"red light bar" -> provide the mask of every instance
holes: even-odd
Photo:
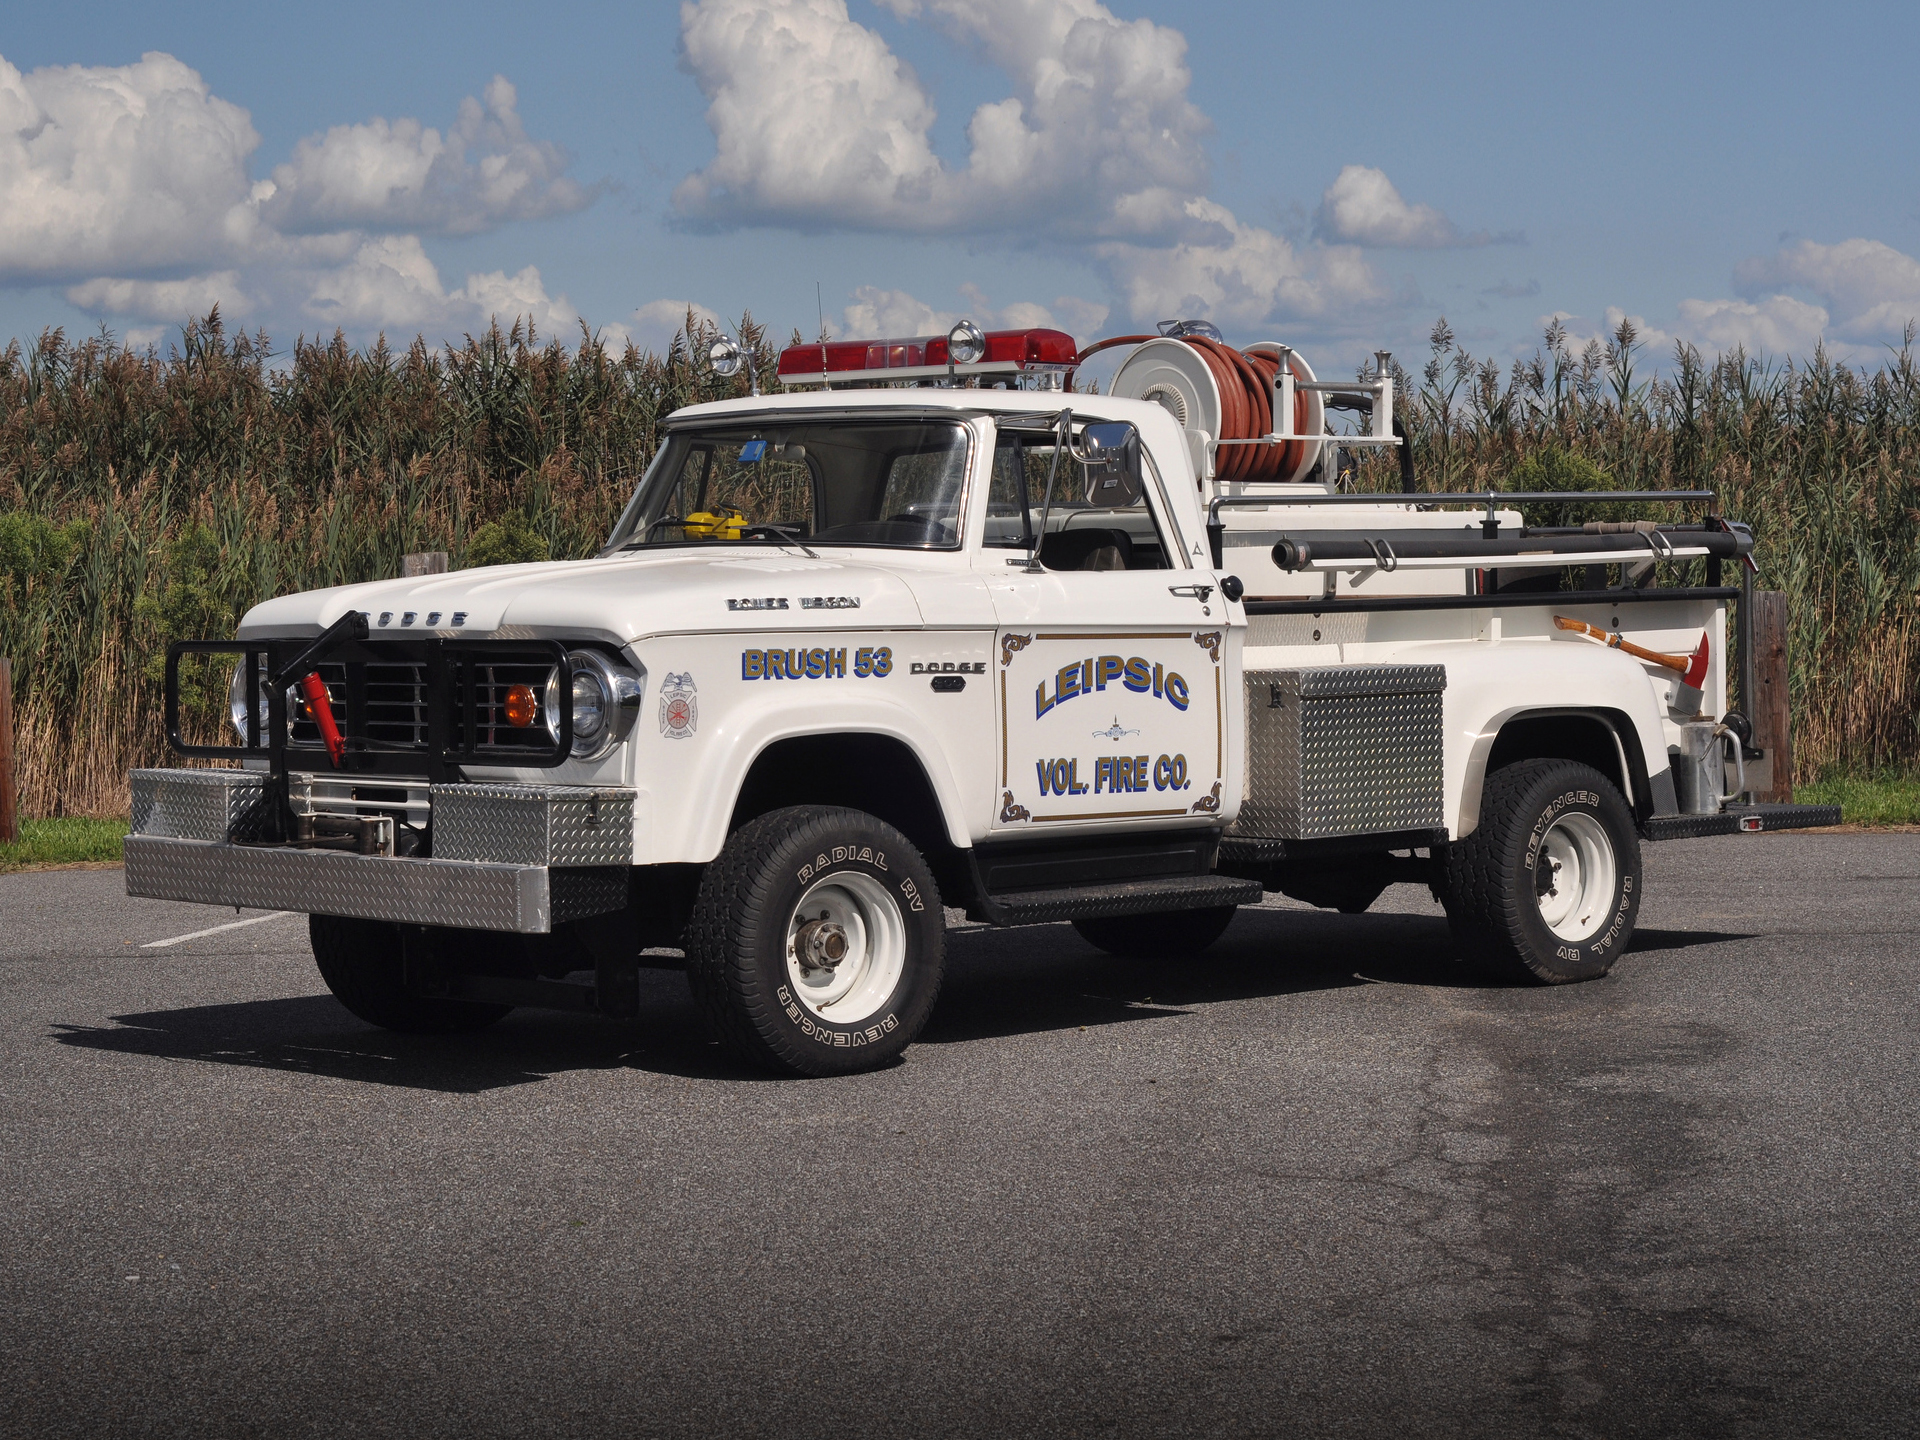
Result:
[[[790,346],[780,351],[778,377],[787,384],[847,383],[852,381],[933,379],[949,375],[947,335],[895,339],[838,341]],[[1075,366],[1078,346],[1071,336],[1056,330],[1041,328],[985,332],[986,350],[981,361],[951,366],[955,376],[1007,375],[1030,371],[1068,370]]]

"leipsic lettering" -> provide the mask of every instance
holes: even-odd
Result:
[[[1103,692],[1111,683],[1134,693],[1148,693],[1168,701],[1176,710],[1185,711],[1190,707],[1190,690],[1183,676],[1141,657],[1125,658],[1107,655],[1087,658],[1062,667],[1048,680],[1044,680],[1036,687],[1036,720],[1058,705],[1081,696]]]

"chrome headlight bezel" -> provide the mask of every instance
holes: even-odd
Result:
[[[246,712],[247,704],[247,657],[243,655],[236,665],[229,686],[229,719],[242,747],[248,744]],[[269,710],[263,672],[258,696],[257,729],[260,744],[266,745],[269,729]]]
[[[572,706],[573,732],[572,759],[589,761],[601,759],[629,736],[642,704],[646,676],[644,667],[631,667],[615,662],[597,650],[579,649],[567,653],[569,679],[562,696]],[[583,688],[590,698],[583,707]]]

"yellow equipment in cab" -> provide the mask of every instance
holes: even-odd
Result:
[[[747,523],[742,512],[730,507],[720,507],[719,513],[697,512],[685,516],[684,533],[691,538],[734,541],[741,539],[741,532]]]

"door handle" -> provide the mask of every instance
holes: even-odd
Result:
[[[1167,587],[1171,595],[1190,596],[1204,605],[1213,591],[1214,586],[1202,584],[1193,584],[1189,585]]]

